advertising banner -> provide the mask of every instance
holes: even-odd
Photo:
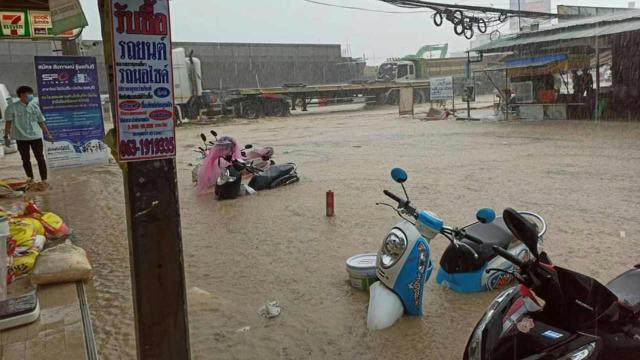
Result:
[[[113,47],[112,52],[114,67],[113,71],[115,87],[114,92],[116,105],[115,122],[117,128],[119,161],[134,161],[174,157],[176,149],[175,136],[173,82],[168,0],[110,0],[112,21]]]
[[[104,129],[100,96],[98,84],[98,75],[95,57],[55,56],[36,56],[35,61],[38,91],[38,103],[45,117],[47,126],[55,140],[53,144],[46,142],[46,154],[49,166],[55,168],[87,165],[92,164],[102,164],[108,161],[109,152],[108,148],[102,141],[104,134]]]
[[[454,98],[453,81],[453,77],[434,77],[430,79],[430,100],[450,100]]]

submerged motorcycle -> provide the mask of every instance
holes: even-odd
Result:
[[[466,235],[471,235],[482,240],[482,243],[477,243],[468,238],[458,237],[459,242],[474,250],[471,252],[454,244],[449,245],[441,257],[439,270],[436,279],[438,283],[457,292],[467,293],[496,290],[501,289],[512,283],[514,279],[508,272],[513,269],[513,264],[498,255],[493,251],[492,247],[497,246],[517,257],[524,260],[528,259],[531,255],[526,245],[517,239],[507,227],[503,219],[498,217],[494,221],[486,223],[481,222],[475,223],[463,228]],[[522,211],[522,215],[537,223],[540,230],[537,235],[537,245],[540,249],[543,245],[543,236],[547,230],[546,222],[540,215],[530,212]],[[503,271],[485,272],[488,268],[504,270]]]
[[[553,265],[546,254],[538,251],[537,226],[513,209],[506,209],[503,214],[504,221],[512,233],[528,247],[532,257],[524,260],[515,256],[499,246],[491,246],[495,253],[519,268],[508,273],[519,281],[519,285],[503,292],[495,298],[472,332],[464,354],[464,359],[473,360],[508,359],[545,359],[596,360],[603,359],[628,360],[640,358],[640,264],[620,275],[605,286],[588,276]],[[499,273],[505,270],[496,269]]]
[[[261,170],[268,170],[270,166],[275,164],[275,162],[272,158],[274,154],[274,149],[271,147],[255,147],[251,144],[246,144],[243,149],[240,150],[241,159],[252,166]],[[214,139],[214,141],[209,141],[204,133],[199,134],[204,145],[193,151],[199,154],[194,167],[192,170],[192,182],[197,184],[200,168],[202,163],[207,156],[208,152],[213,148],[218,140],[218,135],[216,131],[212,130],[210,132]]]
[[[485,248],[476,246],[477,244],[494,243],[507,248],[512,244],[504,241],[504,232],[509,231],[500,225],[502,219],[495,219],[495,212],[490,209],[480,209],[476,214],[477,222],[462,228],[445,226],[443,221],[432,213],[424,210],[419,210],[412,206],[404,185],[408,178],[407,172],[396,167],[391,173],[391,178],[402,186],[406,200],[384,189],[384,194],[396,202],[397,206],[384,203],[378,203],[393,208],[403,220],[392,228],[384,240],[377,256],[376,269],[377,276],[380,281],[373,284],[370,289],[370,298],[367,321],[369,329],[383,329],[394,324],[405,312],[409,315],[421,316],[423,312],[422,306],[424,286],[433,269],[430,250],[430,243],[439,233],[450,241],[449,253],[455,252],[461,256],[461,265],[470,267],[462,262],[465,259],[485,269],[489,263],[509,270],[512,265],[506,266],[490,261],[490,257],[484,255]],[[468,282],[477,282],[478,288],[483,280],[470,276]],[[519,249],[516,254],[524,256]]]
[[[218,200],[233,199],[245,194],[251,194],[257,191],[283,186],[299,181],[297,166],[293,163],[274,165],[269,164],[267,169],[256,167],[253,162],[248,162],[244,160],[246,156],[237,144],[234,139],[225,136],[216,140],[206,154],[198,173],[197,189],[200,194],[206,194],[213,186]],[[242,179],[245,174],[252,177],[247,186],[242,183]]]

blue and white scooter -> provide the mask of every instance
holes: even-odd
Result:
[[[443,221],[432,213],[424,210],[418,210],[412,206],[404,185],[408,178],[407,172],[396,167],[391,173],[392,179],[401,185],[406,198],[405,200],[386,190],[384,194],[396,202],[397,206],[384,203],[378,203],[393,208],[403,220],[392,228],[384,240],[377,255],[376,272],[379,281],[370,286],[370,298],[367,322],[369,329],[380,330],[392,325],[405,313],[414,316],[422,316],[423,312],[422,306],[424,287],[433,269],[429,243],[440,233],[451,242],[450,247],[474,263],[482,261],[483,257],[475,249],[486,244],[495,244],[492,238],[503,234],[493,209],[480,209],[476,214],[477,222],[466,227],[458,228],[445,226]],[[482,271],[490,269],[485,262]],[[478,228],[485,229],[480,232]],[[507,233],[512,237],[507,228]]]

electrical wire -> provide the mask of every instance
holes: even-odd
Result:
[[[303,0],[305,2],[324,6],[340,8],[352,10],[356,10],[370,12],[378,13],[395,14],[406,14],[427,13],[434,13],[433,10],[409,11],[390,11],[371,9],[359,7],[347,6],[335,4],[328,3],[312,0]]]

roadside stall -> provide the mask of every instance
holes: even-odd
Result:
[[[519,33],[501,36],[488,43],[469,50],[482,57],[494,54],[505,54],[509,56],[506,61],[478,72],[495,78],[497,73],[506,76],[506,81],[492,82],[500,99],[496,109],[506,118],[518,115],[523,118],[584,119],[624,119],[628,120],[639,119],[640,109],[640,93],[637,89],[640,73],[634,70],[640,65],[640,10],[628,10],[623,12],[546,25],[543,29],[526,29]]]
[[[592,93],[583,86],[583,80],[592,75],[588,70],[591,66],[589,56],[580,54],[550,54],[541,56],[523,57],[509,57],[502,63],[477,71],[483,73],[495,87],[499,101],[495,108],[506,115],[510,113],[516,115],[521,119],[543,119],[564,120],[568,118],[582,118],[577,114],[589,114],[595,100]],[[501,86],[494,80],[496,72],[503,73],[506,83]]]

